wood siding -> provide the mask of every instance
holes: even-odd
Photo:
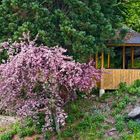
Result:
[[[140,79],[140,69],[104,69],[104,74],[103,72],[101,81],[100,85],[100,88],[103,89],[117,89],[120,83],[122,82],[126,82],[128,84],[132,84],[135,80]]]

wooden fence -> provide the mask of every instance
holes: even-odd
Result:
[[[101,81],[100,85],[100,88],[103,89],[117,89],[120,83],[122,82],[126,82],[128,84],[132,84],[135,80],[140,79],[140,69],[104,69],[104,74],[103,72]]]

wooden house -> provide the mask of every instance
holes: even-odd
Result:
[[[111,57],[110,53],[109,52],[106,56],[103,51],[100,55],[101,70],[102,68],[103,72],[100,84],[100,95],[104,94],[105,90],[108,90],[117,89],[119,85],[121,82],[125,82],[128,84],[132,84],[135,80],[140,79],[140,66],[139,69],[135,67],[135,60],[136,58],[140,58],[140,33],[138,33],[132,30],[128,31],[125,36],[123,41],[120,43],[113,43],[113,41],[108,44],[108,47],[114,47],[114,49],[118,49],[119,50],[118,52],[122,55],[118,56],[121,57],[121,64],[120,68],[117,68],[111,67],[111,64],[114,63]],[[95,57],[96,64],[96,68],[98,68],[98,64],[99,60],[98,54],[96,54],[96,59]],[[104,59],[105,61],[105,56],[106,58],[107,66],[103,65],[105,64]],[[128,61],[129,63],[129,68],[128,65]],[[119,57],[118,59],[120,59]]]

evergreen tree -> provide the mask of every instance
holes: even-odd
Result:
[[[2,0],[0,4],[0,42],[1,42],[10,38],[13,40],[17,40],[22,33],[25,32],[30,31],[33,37],[39,32],[39,42],[44,43],[49,46],[58,45],[68,49],[69,53],[73,55],[76,59],[81,61],[98,51],[99,51],[105,48],[105,44],[107,40],[111,38],[114,34],[114,30],[120,25],[120,21],[122,20],[121,11],[119,8],[118,1],[116,0]]]

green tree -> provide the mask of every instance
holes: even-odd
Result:
[[[114,34],[114,30],[119,26],[122,19],[121,12],[119,6],[119,2],[116,0],[2,0],[0,3],[0,42],[1,42],[10,38],[13,40],[17,40],[23,32],[30,31],[33,38],[39,32],[39,42],[44,43],[49,46],[58,45],[68,49],[69,53],[73,55],[77,60],[83,61],[91,55],[98,51],[105,49],[105,44],[107,40],[111,38]]]
[[[137,31],[140,32],[140,1],[134,1],[131,0],[129,1],[128,2],[124,4],[125,10],[125,18],[126,16],[125,20],[125,24]]]

